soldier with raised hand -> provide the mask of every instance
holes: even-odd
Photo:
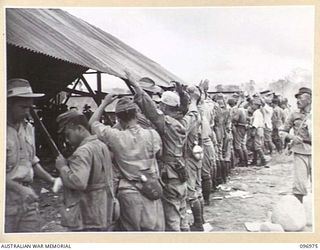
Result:
[[[46,171],[41,166],[35,152],[34,129],[32,125],[26,121],[26,119],[33,104],[33,99],[45,95],[38,93],[33,93],[30,83],[27,80],[15,78],[7,81],[7,124],[6,167],[6,192],[5,215],[5,233],[18,232],[40,232],[40,214],[38,208],[38,197],[31,186],[33,180],[34,174],[48,182],[54,184],[58,179],[53,177]]]
[[[294,112],[290,114],[285,123],[283,127],[281,128],[279,133],[281,137],[285,137],[293,141],[292,145],[291,150],[294,154],[294,174],[293,193],[302,204],[303,200],[303,197],[307,195],[309,182],[311,182],[312,142],[312,118],[311,114],[312,102],[312,92],[310,88],[303,87],[299,89],[299,92],[294,96],[297,100],[297,106],[299,110]],[[292,127],[294,131],[294,135],[289,134]]]
[[[117,96],[111,93],[105,97],[105,98],[92,116],[89,122],[93,133],[97,135],[99,139],[108,145],[114,156],[115,163],[115,167],[119,175],[119,181],[117,191],[117,195],[120,205],[120,222],[122,231],[164,231],[164,219],[163,208],[161,200],[162,189],[159,181],[160,177],[156,156],[161,152],[162,144],[159,134],[153,129],[144,129],[138,123],[136,105],[129,97],[123,97],[117,102],[115,112],[121,126],[122,130],[106,126],[98,121],[99,120],[106,106],[113,102]]]
[[[202,91],[201,100],[198,106],[199,111],[201,115],[201,131],[203,151],[203,156],[201,172],[202,188],[202,192],[204,201],[204,205],[210,205],[210,195],[212,187],[215,188],[216,184],[216,180],[215,176],[216,170],[216,153],[214,145],[215,137],[215,132],[213,131],[214,121],[214,104],[212,100],[208,96],[207,92],[209,88],[209,82],[206,78],[206,80],[200,82],[199,85],[200,90]]]
[[[179,95],[175,92],[167,91],[162,94],[161,100],[158,109],[152,100],[141,88],[134,77],[128,72],[126,72],[128,83],[135,89],[135,100],[144,115],[153,123],[161,138],[163,143],[163,150],[161,160],[160,168],[162,180],[165,184],[164,189],[163,199],[166,227],[166,231],[173,231],[190,230],[184,225],[182,225],[185,220],[186,215],[187,179],[187,171],[183,157],[183,150],[188,134],[196,125],[198,118],[197,102],[200,96],[199,91],[193,91],[189,93],[190,97],[190,105],[187,113],[182,117],[179,110],[180,102]]]

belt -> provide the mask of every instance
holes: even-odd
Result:
[[[97,183],[99,184],[95,184],[87,185],[89,186],[85,189],[88,191],[93,191],[106,188],[108,186],[104,183]]]

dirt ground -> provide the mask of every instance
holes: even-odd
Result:
[[[208,231],[215,232],[223,231],[230,232],[246,232],[245,222],[263,222],[268,220],[268,217],[273,205],[284,195],[291,194],[291,190],[293,179],[292,156],[282,155],[273,155],[267,167],[233,168],[226,184],[220,185],[217,191],[211,194],[211,202],[210,206],[206,206],[204,217],[209,226]],[[51,192],[50,187],[45,183],[36,179],[34,185],[40,197],[40,209],[42,220],[42,232],[60,232],[67,230],[60,225],[60,220],[59,207],[61,203],[62,193],[55,194]],[[242,197],[233,197],[234,192],[240,192]],[[312,227],[306,227],[304,231],[312,231]],[[54,169],[51,163],[45,167]],[[192,216],[188,210],[190,219]]]

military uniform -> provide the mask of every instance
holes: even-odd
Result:
[[[231,115],[231,119],[233,124],[232,131],[233,131],[234,147],[235,151],[238,153],[240,161],[240,166],[247,166],[248,160],[248,155],[246,146],[247,128],[247,114],[245,109],[241,108],[234,108],[232,113]]]
[[[84,139],[76,150],[68,159],[68,165],[59,168],[60,176],[62,179],[64,187],[64,202],[66,209],[77,204],[81,207],[81,215],[78,224],[68,226],[72,230],[89,230],[93,231],[102,230],[108,230],[112,223],[114,201],[113,178],[112,163],[110,153],[107,146],[93,135]]]
[[[188,112],[183,118],[178,120],[170,116],[164,114],[156,108],[155,104],[152,100],[146,93],[143,92],[135,96],[135,101],[148,119],[153,123],[161,137],[163,145],[163,148],[160,167],[163,181],[165,182],[163,197],[163,202],[166,225],[166,231],[180,231],[183,226],[183,230],[187,230],[181,222],[185,221],[186,211],[187,183],[180,180],[176,168],[185,168],[183,156],[184,145],[188,134],[194,127],[198,118],[198,112],[196,107],[191,107]]]
[[[120,220],[123,231],[164,231],[164,219],[163,208],[161,200],[151,200],[144,196],[136,187],[135,183],[140,182],[141,174],[146,170],[156,178],[159,178],[159,174],[158,165],[156,159],[156,155],[161,149],[161,140],[157,132],[151,129],[144,129],[138,124],[127,127],[123,132],[104,125],[98,122],[93,122],[91,126],[93,132],[97,134],[98,138],[107,144],[113,153],[120,176],[117,195],[120,203]]]
[[[282,141],[279,135],[279,128],[282,127],[285,121],[285,116],[284,112],[279,106],[275,106],[273,112],[271,120],[272,120],[272,125],[273,129],[272,134],[272,140],[276,147],[278,152],[281,152],[283,147]]]
[[[229,136],[231,136],[231,131],[226,131],[231,128],[230,127],[230,115],[229,110],[226,109],[228,108],[219,108],[215,118],[215,127],[214,127],[216,135],[218,146],[217,144],[218,150],[217,157],[219,161],[217,165],[218,170],[217,172],[217,176],[218,182],[226,182],[226,180],[228,172],[228,166],[231,160],[231,142],[232,138]]]
[[[215,148],[213,143],[217,144],[215,137],[215,133],[213,129],[214,127],[214,116],[215,112],[213,100],[209,100],[205,99],[201,106],[199,104],[199,110],[201,114],[202,131],[202,135],[203,155],[201,176],[202,180],[202,191],[205,202],[209,205],[210,200],[210,196],[211,188],[217,186],[216,179],[216,171],[217,173],[216,165],[216,161],[217,161]]]
[[[312,130],[311,125],[312,118],[311,117],[311,112],[306,113],[302,111],[297,111],[290,114],[281,130],[289,133],[290,129],[293,128],[294,134],[302,139],[302,143],[293,143],[291,150],[294,154],[294,175],[293,194],[302,195],[307,195],[308,191],[308,187],[311,180],[312,147],[311,142],[312,138],[311,133]]]
[[[271,154],[273,150],[272,139],[272,122],[273,108],[267,104],[261,109],[263,109],[264,121],[265,121],[264,134],[264,144]]]
[[[7,139],[6,150],[7,154],[6,163],[6,178],[30,189],[32,189],[31,184],[33,180],[34,173],[33,166],[40,161],[35,154],[34,131],[32,125],[26,122],[21,122],[17,130],[13,125],[7,123]],[[5,232],[38,232],[40,229],[40,222],[38,204],[36,201],[31,201],[25,200],[26,197],[22,197],[21,194],[11,189],[7,188],[6,193],[5,220]]]
[[[266,162],[263,151],[264,145],[264,134],[265,122],[263,114],[260,108],[253,112],[252,122],[252,126],[255,130],[254,137],[254,150],[253,155],[254,153],[252,165],[257,164],[258,156],[261,160],[261,164],[264,165]]]

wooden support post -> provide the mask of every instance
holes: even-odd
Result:
[[[97,88],[98,96],[97,101],[99,102],[98,104],[99,106],[102,100],[101,96],[102,88],[101,73],[102,72],[97,72]]]
[[[63,104],[66,104],[70,98],[72,93],[70,92],[69,92],[66,99]],[[76,90],[75,89],[77,86],[80,80],[80,77],[79,77],[73,87],[72,90]]]
[[[82,74],[81,79],[85,85],[87,89],[92,96],[98,106],[101,104],[101,91],[97,94],[94,92],[89,84],[86,80],[84,76]]]

